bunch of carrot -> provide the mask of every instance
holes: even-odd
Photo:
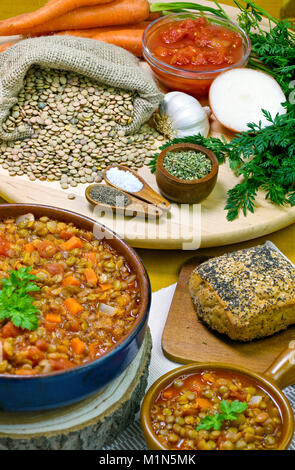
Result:
[[[49,0],[47,4],[36,11],[0,21],[0,36],[22,35],[28,37],[52,34],[70,35],[95,39],[117,45],[126,49],[140,57],[142,53],[141,41],[143,32],[154,16],[150,17],[150,6],[148,0]],[[11,43],[0,44],[0,52],[9,47]]]

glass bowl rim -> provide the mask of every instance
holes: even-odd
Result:
[[[182,12],[180,13],[173,13],[159,18],[155,20],[145,29],[142,40],[143,54],[144,59],[151,65],[161,71],[178,77],[182,74],[182,78],[196,79],[200,78],[203,79],[207,79],[220,73],[231,69],[240,67],[247,61],[251,51],[251,42],[247,33],[236,23],[230,20],[218,16],[211,13],[195,12]],[[192,70],[184,69],[167,64],[153,56],[147,45],[147,35],[154,26],[164,20],[164,19],[189,16],[193,16],[209,18],[224,22],[236,28],[242,38],[243,42],[246,42],[246,50],[243,54],[242,58],[237,62],[226,67],[216,69],[208,71],[204,70]],[[202,75],[202,78],[197,76]]]

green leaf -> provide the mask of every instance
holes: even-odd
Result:
[[[247,409],[248,405],[247,403],[236,400],[232,402],[226,400],[222,400],[219,405],[220,412],[213,415],[209,415],[203,418],[202,418],[200,422],[196,428],[197,431],[202,429],[207,430],[213,429],[218,430],[221,428],[223,421],[232,421],[237,419],[238,415],[242,413]]]
[[[214,414],[216,415],[211,416],[207,416],[203,418],[202,418],[200,422],[196,428],[197,431],[202,429],[207,430],[213,429],[218,431],[221,427],[223,420],[223,415],[219,413]]]
[[[14,325],[23,329],[34,330],[38,327],[38,320],[39,310],[33,305],[34,299],[29,293],[37,291],[41,289],[32,281],[38,278],[31,273],[31,267],[23,267],[16,271],[9,271],[10,277],[1,279],[2,289],[0,292],[0,320],[10,319]]]

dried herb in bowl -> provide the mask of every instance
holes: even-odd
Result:
[[[212,162],[204,153],[200,152],[196,152],[193,150],[182,150],[184,151],[171,152],[167,152],[163,161],[164,167],[168,173],[177,178],[185,180],[195,180],[200,179],[206,176],[211,172],[212,168]]]

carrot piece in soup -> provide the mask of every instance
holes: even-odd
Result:
[[[79,237],[73,236],[69,239],[69,240],[61,244],[60,247],[63,251],[70,251],[76,248],[81,248],[82,246],[82,242]]]
[[[45,319],[47,322],[54,323],[60,323],[62,320],[61,316],[57,314],[49,313],[47,315],[46,313]]]
[[[84,309],[82,305],[73,298],[67,298],[64,302],[64,304],[66,308],[70,314],[75,315],[77,314]]]
[[[85,349],[85,345],[80,339],[76,337],[77,338],[73,338],[71,342],[72,348],[75,353],[75,354],[80,355],[84,353]]]
[[[199,407],[202,409],[212,408],[213,405],[212,404],[210,401],[204,398],[197,398],[196,401]]]
[[[64,288],[71,286],[78,286],[80,285],[80,281],[73,276],[71,275],[66,277],[65,277],[62,282],[62,287],[66,287]]]
[[[35,375],[36,373],[37,372],[31,369],[17,369],[15,372],[16,375],[27,375],[25,376]]]
[[[97,262],[97,253],[95,252],[88,252],[83,255],[87,260],[91,261],[91,262],[94,266]]]
[[[95,285],[97,284],[98,278],[95,272],[92,268],[86,268],[84,272],[85,277],[88,284],[89,283]]]
[[[34,244],[31,242],[24,245],[24,250],[29,253],[32,254],[35,249]]]
[[[103,291],[105,291],[109,290],[112,286],[112,284],[107,282],[108,283],[99,284],[99,288]]]

